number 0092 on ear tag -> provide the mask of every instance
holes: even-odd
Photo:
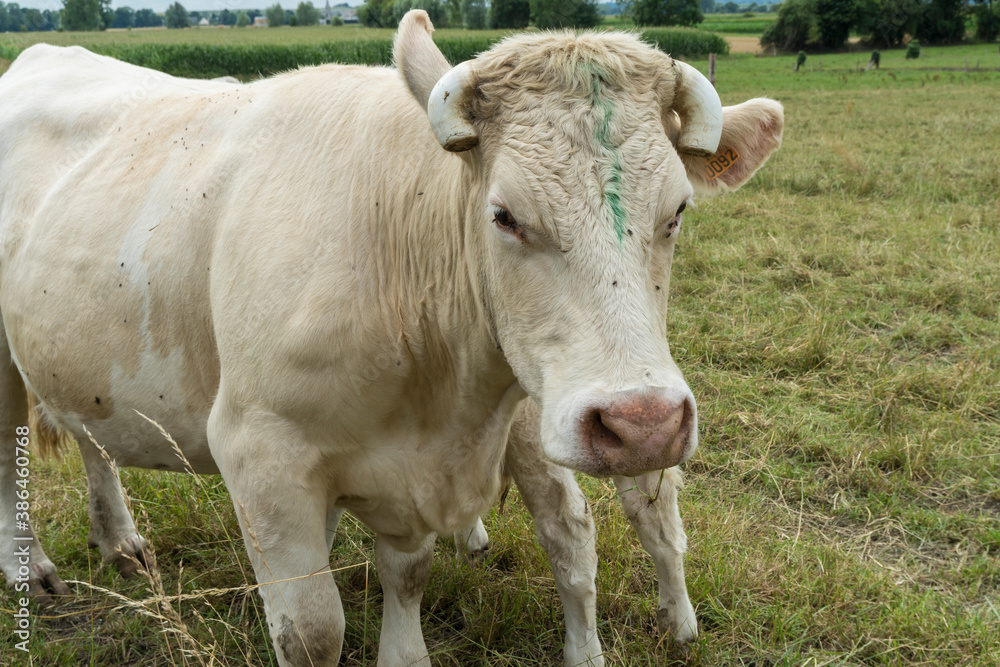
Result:
[[[705,175],[708,180],[713,180],[733,166],[740,157],[732,148],[728,148],[721,151],[707,161],[705,165]]]

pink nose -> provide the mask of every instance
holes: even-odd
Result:
[[[655,394],[633,393],[615,397],[604,406],[592,408],[585,413],[582,425],[582,441],[588,444],[597,474],[634,476],[645,472],[671,467],[683,462],[692,452],[692,440],[696,427],[696,414],[693,402],[689,397],[675,403]]]

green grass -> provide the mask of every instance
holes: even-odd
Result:
[[[1000,665],[1000,217],[1000,118],[995,111],[1000,72],[924,72],[925,67],[962,67],[966,57],[1000,69],[1000,54],[982,55],[982,47],[926,48],[923,61],[905,63],[901,51],[883,51],[881,72],[855,73],[856,55],[823,56],[824,71],[792,73],[793,58],[720,57],[717,83],[725,104],[765,94],[785,103],[785,145],[743,190],[689,208],[677,248],[668,325],[673,354],[699,401],[701,448],[687,467],[681,509],[689,533],[688,585],[701,625],[700,639],[686,650],[660,641],[655,632],[655,573],[605,481],[583,478],[599,531],[598,611],[610,665]],[[56,613],[35,612],[34,665],[198,665],[180,649],[199,649],[220,665],[273,664],[261,604],[246,589],[212,593],[253,582],[229,499],[218,477],[195,478],[144,471],[124,471],[123,478],[159,557],[163,591],[194,596],[172,604],[185,627],[139,614],[138,603],[152,596],[148,581],[123,581],[86,548],[86,484],[76,456],[60,464],[34,462],[32,481],[39,535],[64,577],[121,592],[132,604],[78,584],[79,600]],[[486,517],[493,545],[485,567],[455,565],[451,541],[443,538],[424,600],[423,626],[434,665],[552,665],[561,661],[562,617],[550,571],[516,492],[504,510]],[[369,531],[346,517],[332,555],[348,618],[343,665],[371,665],[377,652],[381,605]],[[5,639],[0,645],[0,665],[21,661]],[[0,637],[9,637],[10,617],[1,616]],[[0,608],[13,609],[13,597],[4,590]]]
[[[778,17],[776,13],[769,14],[757,14],[748,18],[741,15],[725,14],[711,14],[705,15],[705,20],[698,27],[703,30],[722,33],[762,35]]]

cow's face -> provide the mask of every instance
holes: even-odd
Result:
[[[731,108],[726,120],[738,131],[725,133],[719,99],[701,75],[626,35],[549,35],[513,39],[444,75],[429,94],[429,114],[438,139],[447,150],[464,151],[478,183],[467,227],[478,289],[492,332],[523,387],[542,407],[542,445],[550,460],[588,473],[630,475],[676,465],[690,457],[697,445],[696,401],[671,356],[666,337],[667,294],[673,251],[695,185],[735,187],[738,181],[704,180],[706,160],[696,154],[715,154],[717,149],[751,157],[739,168],[741,183],[764,161],[781,137],[780,105],[758,102]]]

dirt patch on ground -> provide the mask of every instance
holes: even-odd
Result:
[[[750,36],[726,36],[725,38],[729,45],[731,54],[744,53],[757,54],[761,49],[760,42],[758,37]]]

